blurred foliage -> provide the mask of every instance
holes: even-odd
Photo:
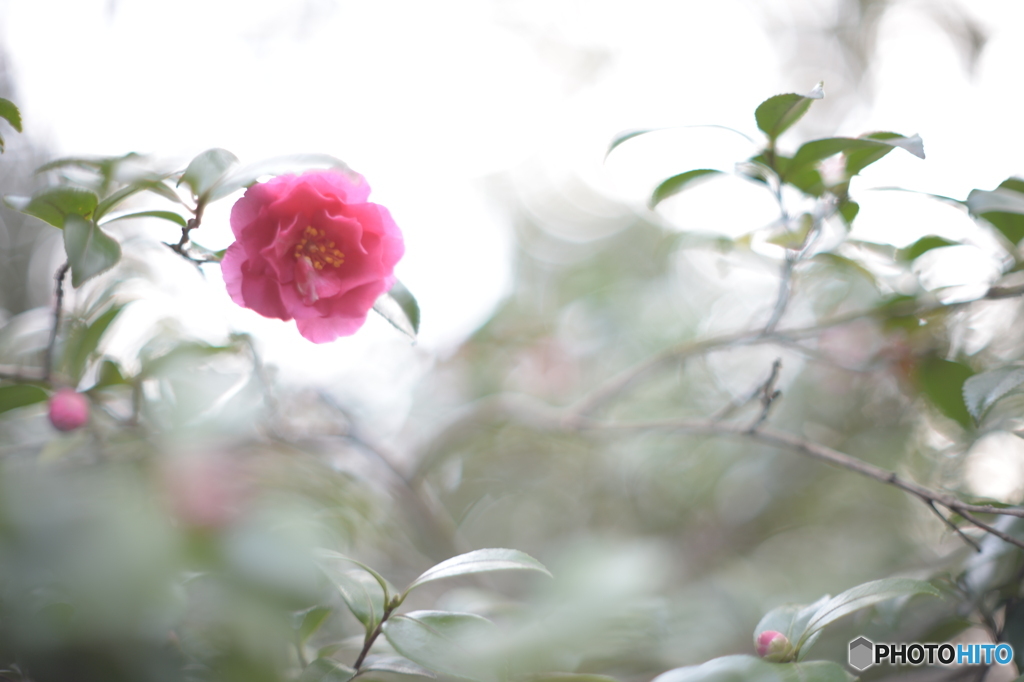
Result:
[[[177,172],[138,155],[57,160],[40,168],[47,186],[13,186],[6,199],[29,238],[1,243],[5,258],[17,263],[61,229],[73,289],[58,284],[55,303],[10,293],[0,340],[0,663],[11,680],[300,680],[394,679],[395,675],[502,682],[642,680],[845,680],[846,643],[861,634],[879,642],[978,639],[1009,642],[1023,654],[1021,518],[997,513],[1021,500],[1021,486],[999,499],[983,499],[967,476],[986,438],[1021,435],[1022,180],[947,201],[972,218],[973,232],[959,241],[925,234],[904,250],[854,237],[860,208],[849,181],[893,152],[925,156],[921,139],[888,132],[807,141],[788,157],[775,145],[824,95],[820,86],[807,94],[785,93],[759,104],[750,123],[764,134],[763,148],[733,173],[777,201],[778,219],[736,238],[674,227],[652,212],[636,213],[598,196],[507,197],[517,243],[514,289],[476,333],[423,379],[394,455],[363,430],[354,410],[325,393],[282,387],[261,360],[257,338],[196,339],[168,320],[141,330],[122,324],[157,258],[199,269],[222,256],[190,241],[207,205],[267,175],[342,163],[325,156],[290,157],[244,167],[225,149],[206,150]],[[978,293],[932,284],[944,255],[964,248],[980,250],[999,274]],[[46,421],[46,400],[61,386],[87,395],[92,412],[84,428],[57,434]],[[164,220],[181,229],[181,240],[154,248],[125,239],[108,224],[121,220]],[[728,173],[688,168],[651,189],[652,209]],[[419,308],[412,294],[399,285],[377,310],[410,337],[419,329]],[[751,641],[766,631],[783,632],[789,643],[770,661],[751,656]],[[901,676],[905,670],[877,667],[865,679]],[[3,270],[27,292],[27,270]],[[914,498],[903,480],[932,488]],[[979,520],[965,505],[992,505]]]

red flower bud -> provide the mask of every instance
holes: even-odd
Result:
[[[48,414],[51,424],[60,431],[72,431],[84,425],[88,419],[89,413],[89,402],[85,396],[69,388],[62,388],[54,393],[49,400],[49,410]]]
[[[776,662],[784,661],[791,653],[792,648],[790,642],[787,637],[778,631],[767,630],[760,633],[756,639],[756,647],[758,655],[769,661]]]

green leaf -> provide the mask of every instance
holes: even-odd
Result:
[[[653,209],[662,201],[681,192],[702,178],[706,180],[712,175],[721,174],[721,171],[710,169],[696,169],[673,176],[663,181],[653,192],[648,206]]]
[[[963,382],[963,398],[968,411],[976,421],[980,421],[983,414],[1000,399],[1024,383],[1024,367],[1016,366],[1006,366],[971,376]]]
[[[316,554],[321,559],[326,559],[339,560],[351,563],[362,569],[371,575],[383,591],[383,602],[387,603],[395,591],[383,576],[369,566],[357,560],[332,550],[324,549],[317,549]]]
[[[848,229],[850,227],[859,212],[860,208],[859,204],[856,202],[848,200],[840,204],[838,211]]]
[[[361,669],[363,671],[375,671],[417,676],[435,679],[437,676],[431,671],[409,660],[399,656],[380,656],[367,659]]]
[[[64,238],[65,248],[71,268],[73,286],[77,288],[87,280],[115,265],[121,257],[121,248],[118,242],[102,231],[94,222],[73,214],[67,216],[65,220]]]
[[[100,201],[94,212],[94,219],[98,221],[110,211],[130,196],[145,191],[151,191],[163,197],[182,204],[180,197],[163,182],[164,177],[138,180],[114,192]]]
[[[397,329],[415,340],[420,325],[420,311],[416,299],[402,283],[396,280],[391,289],[386,293],[380,296],[374,304],[373,309]]]
[[[104,359],[100,367],[99,376],[96,384],[88,390],[102,389],[113,386],[126,385],[130,385],[130,382],[125,378],[122,370],[117,363],[109,359]]]
[[[928,582],[907,578],[891,578],[873,581],[859,585],[843,592],[820,606],[808,621],[805,630],[794,644],[803,657],[812,643],[812,638],[823,628],[841,618],[854,612],[892,598],[922,594],[941,596],[940,592]]]
[[[830,661],[814,661],[798,663],[771,663],[756,657],[747,655],[735,655],[713,659],[701,665],[673,669],[656,677],[652,682],[852,682],[857,679],[838,664]]]
[[[170,211],[154,210],[149,210],[117,215],[106,220],[100,225],[104,225],[121,220],[151,217],[170,221],[183,228],[187,226],[187,222],[185,218],[176,213]]]
[[[634,138],[657,130],[661,130],[659,127],[654,129],[636,129],[624,131],[617,134],[613,139],[605,153],[605,160],[612,151],[623,143]]]
[[[333,660],[326,658],[318,658],[311,662],[303,671],[299,678],[299,682],[347,682],[355,676],[356,672],[355,670]]]
[[[625,142],[636,137],[649,133],[667,130],[693,128],[713,128],[726,130],[734,133],[742,137],[753,145],[754,141],[749,136],[740,131],[730,127],[716,124],[700,124],[694,125],[673,126],[665,128],[635,129],[628,130],[618,133],[613,139],[605,153],[605,160],[613,150]]]
[[[755,111],[755,118],[759,129],[767,135],[772,143],[784,132],[801,118],[806,112],[814,99],[821,99],[824,95],[820,82],[809,95],[789,94],[784,94],[771,97],[760,104]]]
[[[963,387],[967,379],[973,375],[973,371],[966,365],[936,357],[929,357],[922,361],[916,369],[917,382],[922,392],[943,414],[959,423],[965,428],[971,428],[973,422],[963,398]]]
[[[22,121],[20,113],[16,105],[9,100],[0,97],[0,118],[7,120],[10,125],[18,132],[22,132]]]
[[[328,576],[338,589],[343,599],[355,617],[364,625],[368,632],[373,630],[382,617],[385,606],[385,598],[381,587],[372,576],[362,570],[354,569],[346,572],[328,570]]]
[[[234,154],[224,149],[214,148],[206,151],[195,157],[189,164],[179,180],[178,185],[184,184],[190,188],[195,198],[204,203],[209,200],[207,195],[214,187],[238,161]]]
[[[484,653],[496,635],[496,628],[490,621],[474,614],[436,611],[416,611],[408,614],[393,616],[383,624],[382,630],[388,641],[399,654],[437,673],[480,682],[491,682],[496,679],[496,666]]]
[[[846,174],[848,178],[859,174],[863,169],[881,159],[896,147],[903,148],[919,158],[925,158],[922,141],[918,135],[907,137],[891,132],[879,132],[861,136],[858,140],[865,142],[875,142],[879,144],[864,144],[846,151]]]
[[[330,615],[331,611],[330,607],[321,606],[317,606],[302,612],[302,619],[299,625],[297,634],[300,647],[317,631]]]
[[[237,190],[257,182],[261,177],[288,174],[298,174],[311,169],[326,169],[337,170],[355,176],[346,163],[332,156],[324,154],[297,154],[277,157],[243,167],[223,176],[209,188],[207,201],[212,201],[222,198]]]
[[[801,215],[796,227],[793,229],[783,226],[779,232],[769,237],[766,242],[792,250],[799,250],[803,248],[814,224],[814,218],[809,214],[805,213]]]
[[[31,198],[12,196],[7,196],[3,199],[8,206],[23,213],[39,218],[56,227],[63,228],[67,216],[72,215],[83,217],[89,216],[97,206],[98,198],[96,194],[88,190],[69,186],[58,186],[44,189],[34,194]]]
[[[0,413],[46,401],[49,398],[47,392],[39,386],[28,384],[16,384],[12,385],[0,386]]]
[[[902,148],[920,158],[924,158],[923,143],[918,135],[907,137],[894,133],[884,132],[871,134],[857,138],[826,138],[807,142],[800,147],[786,166],[785,176],[788,182],[794,182],[789,177],[802,173],[826,159],[840,153],[846,154],[846,171],[848,178],[856,175],[867,166],[883,157],[895,148]]]
[[[807,630],[808,624],[818,610],[829,601],[830,596],[826,595],[811,605],[800,605],[788,604],[777,607],[768,612],[755,627],[753,638],[755,645],[760,634],[765,631],[774,631],[779,632],[786,636],[794,646],[794,657],[802,652],[795,646]]]
[[[897,259],[906,262],[913,261],[925,253],[934,249],[960,245],[959,243],[934,235],[929,235],[919,239],[911,245],[901,249],[897,253]]]
[[[971,214],[989,222],[1013,244],[1019,243],[1024,237],[1024,180],[1012,177],[1004,181],[994,191],[974,190],[968,195],[966,203]]]
[[[488,572],[510,570],[526,570],[537,571],[549,576],[552,575],[539,561],[520,551],[511,549],[490,548],[473,551],[451,558],[432,567],[418,577],[406,590],[406,594],[416,587],[429,582],[451,577]]]
[[[106,310],[90,324],[84,326],[80,325],[74,328],[67,341],[64,353],[64,365],[69,376],[76,382],[82,378],[89,359],[95,353],[103,336],[111,324],[126,306],[122,304],[112,306]]]
[[[877,284],[877,281],[873,273],[855,260],[830,252],[822,252],[814,255],[811,260],[827,264],[832,267],[854,273],[864,278],[873,284]]]

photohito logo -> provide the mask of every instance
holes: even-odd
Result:
[[[995,644],[945,644],[925,643],[876,644],[864,637],[859,637],[849,643],[848,661],[850,666],[858,671],[862,671],[873,665],[884,663],[896,665],[908,664],[913,665],[930,664],[951,665],[955,664],[986,665],[996,664],[1003,665],[1009,664],[1013,659],[1013,649],[1011,645],[1003,643]]]

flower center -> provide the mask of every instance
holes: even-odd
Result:
[[[326,239],[324,230],[318,230],[311,226],[307,226],[303,232],[302,237],[294,248],[294,256],[295,260],[307,259],[315,270],[323,270],[326,265],[336,269],[344,263],[344,254],[337,248],[334,241]]]

